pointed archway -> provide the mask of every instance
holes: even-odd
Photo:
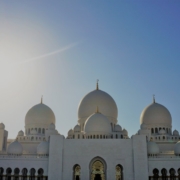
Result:
[[[99,157],[97,157],[93,159],[90,164],[90,180],[106,180],[106,165],[105,161],[101,158]]]

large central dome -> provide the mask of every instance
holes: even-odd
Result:
[[[115,102],[111,96],[105,92],[98,89],[95,90],[91,92],[86,95],[85,96],[81,101],[79,105],[78,112],[78,117],[79,119],[83,119],[87,118],[94,113],[94,112],[97,107],[98,106],[101,113],[110,118],[117,119],[118,113],[117,106]]]

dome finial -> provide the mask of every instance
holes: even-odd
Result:
[[[153,103],[156,103],[155,99],[155,95],[153,93]]]
[[[41,97],[41,105],[43,102],[43,94]]]
[[[96,112],[97,113],[99,113],[99,109],[97,105]]]
[[[99,83],[98,85],[99,79],[97,79],[96,88],[96,90],[99,90]]]

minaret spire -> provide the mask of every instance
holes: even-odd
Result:
[[[99,109],[97,105],[96,113],[99,113]]]
[[[43,94],[41,97],[41,104],[43,104]]]
[[[156,103],[155,99],[155,95],[153,93],[153,103]]]
[[[97,78],[96,89],[97,90],[99,90],[99,83],[98,85],[99,80]]]

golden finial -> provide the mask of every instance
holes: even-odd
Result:
[[[41,97],[41,105],[43,102],[43,94]]]
[[[99,113],[99,109],[97,105],[96,112],[97,113]]]
[[[153,103],[155,103],[155,95],[153,95]]]
[[[99,80],[97,78],[96,89],[97,90],[99,90],[99,83],[98,85]]]

